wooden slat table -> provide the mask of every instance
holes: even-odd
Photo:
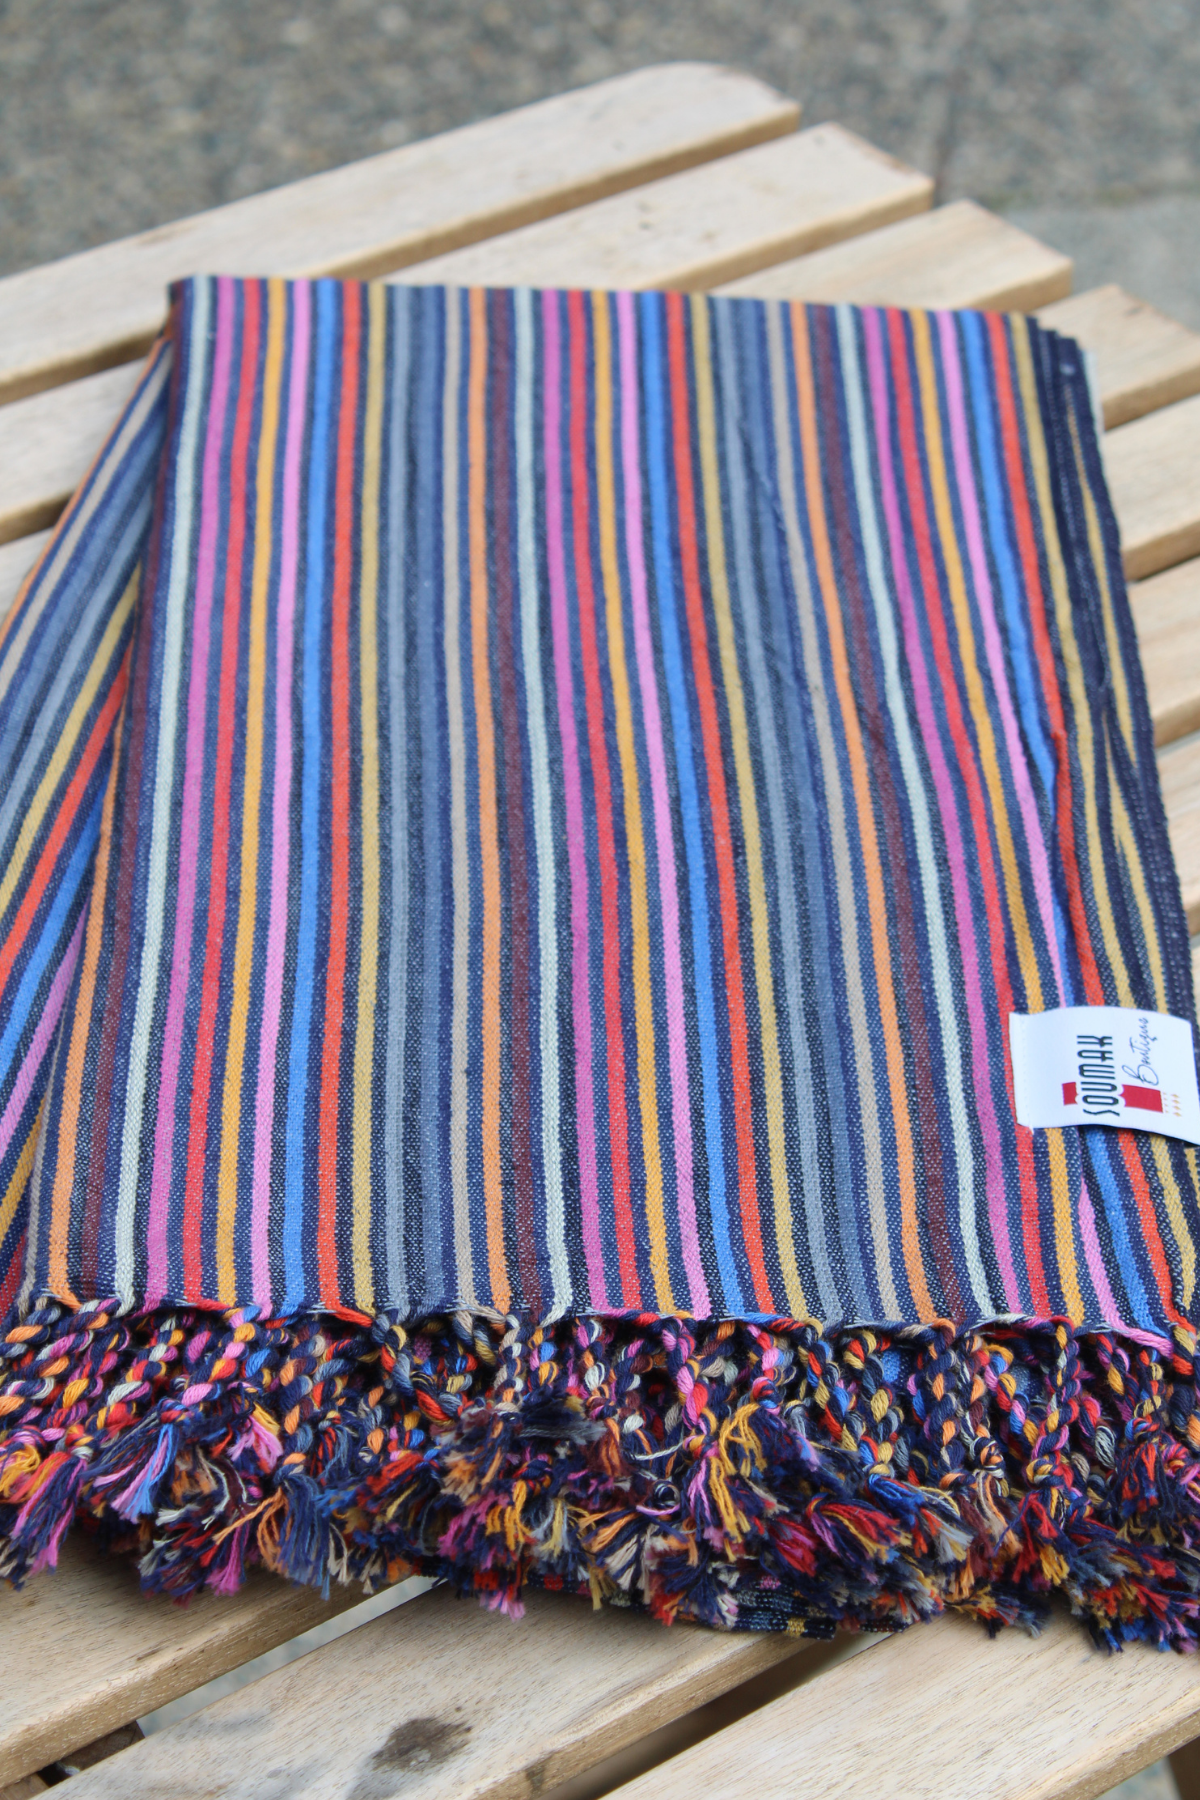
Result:
[[[135,363],[161,321],[165,283],[191,271],[359,274],[422,281],[674,287],[818,300],[1031,309],[1096,352],[1110,475],[1148,682],[1173,840],[1193,930],[1200,921],[1200,573],[1200,337],[1113,286],[1072,297],[1070,260],[969,201],[932,209],[932,182],[832,123],[797,132],[798,107],[753,79],[699,64],[640,71],[0,282],[0,615],[135,380]],[[707,1794],[905,1796],[907,1800],[1083,1800],[1200,1733],[1198,1661],[1135,1649],[1108,1660],[1064,1617],[1036,1640],[1008,1632],[996,1643],[962,1619],[944,1619],[888,1641],[812,1648],[782,1637],[723,1636],[539,1594],[518,1626],[435,1590],[71,1778],[73,1800],[241,1796],[367,1800],[620,1794],[688,1800]],[[70,1542],[58,1572],[0,1596],[0,1795],[41,1791],[36,1770],[356,1602],[356,1592],[322,1599],[261,1573],[232,1601],[205,1595],[186,1610],[139,1597],[131,1571]]]

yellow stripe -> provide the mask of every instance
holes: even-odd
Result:
[[[361,744],[360,749],[362,866],[360,896],[361,944],[355,1060],[353,1129],[353,1258],[355,1304],[366,1312],[374,1312],[374,1296],[369,1240],[372,1213],[371,1152],[375,1009],[378,975],[378,931],[380,907],[377,628],[379,508],[386,330],[386,292],[379,284],[368,287],[368,362],[363,454],[363,488],[360,593]]]
[[[9,1186],[0,1202],[0,1243],[4,1238],[13,1222],[20,1202],[24,1195],[33,1166],[44,1105],[43,1101],[22,1150]],[[73,1299],[67,1290],[64,1281],[62,1290],[56,1290],[56,1298]]]
[[[72,708],[26,815],[0,885],[0,918],[4,915],[49,807],[76,751],[87,715],[107,674],[118,643],[130,615],[140,575],[140,564],[126,586],[105,630],[83,686]]]
[[[842,724],[854,798],[854,822],[860,838],[861,869],[867,894],[871,952],[878,988],[878,1011],[883,1034],[889,1096],[895,1140],[895,1172],[900,1202],[900,1232],[905,1271],[921,1323],[938,1318],[924,1271],[925,1246],[921,1239],[915,1161],[903,1045],[891,965],[892,952],[882,861],[877,841],[868,763],[851,676],[836,573],[833,562],[822,484],[821,422],[814,383],[812,350],[805,304],[795,301],[790,308],[801,446],[801,462],[817,577],[816,597],[823,611],[839,719]],[[837,815],[842,845],[835,844],[835,857],[845,857],[845,873],[838,873],[839,902],[849,933],[855,929],[853,883],[849,868],[848,832],[842,820],[836,768],[827,782],[831,821]],[[869,1117],[877,1080],[869,1039],[862,1034],[862,1005],[851,1023],[857,1039],[868,1047],[858,1058],[859,1095],[864,1117]],[[877,1269],[890,1286],[893,1279],[888,1241],[876,1231]],[[867,1198],[875,1218],[877,1197],[869,1188]],[[811,676],[814,692],[820,678]]]
[[[250,534],[254,543],[248,646],[248,678],[245,717],[245,762],[239,904],[223,1104],[216,1235],[217,1299],[229,1305],[237,1299],[233,1243],[238,1192],[237,1166],[241,1119],[241,1090],[251,988],[259,854],[259,814],[262,784],[268,588],[273,550],[272,517],[287,295],[281,279],[268,282],[268,333],[262,396],[262,418]]]
[[[1140,918],[1159,1010],[1168,1011],[1165,974],[1154,915],[1144,877],[1137,844],[1123,794],[1112,769],[1110,749],[1110,801],[1116,834]],[[1150,1146],[1161,1185],[1167,1217],[1179,1257],[1180,1269],[1178,1303],[1185,1312],[1189,1310],[1195,1286],[1197,1261],[1196,1247],[1187,1223],[1165,1139],[1151,1133],[1143,1140]],[[1132,1007],[1138,1004],[1129,983],[1124,963],[1114,965],[1118,979],[1119,1004]],[[1197,1180],[1196,1151],[1189,1146],[1185,1148],[1192,1168],[1193,1184]]]
[[[595,379],[595,431],[598,521],[616,735],[621,765],[629,865],[632,942],[632,979],[638,1052],[638,1078],[646,1179],[646,1207],[650,1246],[650,1262],[660,1311],[675,1311],[670,1284],[658,1122],[646,862],[630,692],[624,643],[617,536],[613,458],[612,346],[608,301],[602,293],[592,295]]]
[[[48,1284],[52,1293],[58,1298],[70,1298],[68,1257],[71,1198],[79,1173],[76,1162],[77,1128],[85,1078],[87,1049],[96,998],[97,978],[102,947],[112,844],[112,827],[126,713],[123,708],[117,718],[114,736],[112,767],[105,796],[93,878],[88,904],[89,911],[68,1055],[64,1071],[57,1161],[50,1205],[50,1216]]]
[[[770,948],[770,924],[763,871],[761,834],[745,707],[732,618],[723,532],[722,500],[717,456],[708,305],[703,295],[693,295],[691,302],[698,426],[709,575],[743,826],[763,1061],[764,1097],[772,1181],[776,1241],[790,1312],[799,1319],[809,1315],[796,1260],[786,1154],[782,1078]]]
[[[1072,440],[1079,471],[1090,554],[1100,589],[1108,662],[1121,730],[1131,757],[1137,757],[1132,712],[1098,512],[1082,456],[1076,419],[1071,420]],[[1106,745],[1109,774],[1110,804],[1117,841],[1123,853],[1123,864],[1137,911],[1159,1011],[1168,1011],[1166,976],[1151,898],[1144,877],[1140,851],[1114,764],[1112,745]],[[1161,1187],[1170,1230],[1176,1246],[1180,1266],[1178,1304],[1189,1313],[1195,1289],[1197,1254],[1181,1201],[1166,1141],[1154,1133],[1147,1138]],[[1110,959],[1116,979],[1119,1005],[1137,1006],[1123,958]],[[1189,1146],[1186,1151],[1195,1183],[1197,1174],[1195,1150]]]
[[[1033,1011],[1043,1010],[1044,998],[1028,916],[988,704],[974,648],[974,634],[947,477],[936,376],[932,361],[929,316],[916,312],[912,315],[931,488],[969,706],[975,726],[983,775],[987,785],[1014,938],[1029,1003]],[[1050,1169],[1057,1255],[1066,1305],[1072,1320],[1083,1318],[1083,1305],[1078,1280],[1069,1172],[1061,1133],[1047,1133],[1046,1146]],[[1042,516],[1052,515],[1052,501],[1042,495]],[[1026,397],[1027,416],[1037,416],[1035,403]]]
[[[502,1166],[500,1139],[502,1050],[500,1005],[502,905],[498,831],[494,725],[490,685],[487,501],[487,424],[486,395],[488,348],[486,293],[479,288],[470,291],[470,332],[468,389],[468,492],[472,654],[479,791],[479,830],[482,897],[482,1101],[481,1140],[489,1271],[495,1306],[505,1312],[511,1300],[504,1236]]]
[[[1107,657],[1107,667],[1114,693],[1121,730],[1131,756],[1137,757],[1132,712],[1108,574],[1107,557],[1097,509],[1082,455],[1077,422],[1072,411],[1070,418],[1071,439],[1079,472],[1090,558],[1099,584]]]

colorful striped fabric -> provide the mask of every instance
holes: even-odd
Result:
[[[254,1554],[307,1579],[426,1566],[511,1602],[524,1580],[587,1587],[723,1623],[895,1623],[951,1603],[996,1619],[1032,1616],[1059,1584],[1102,1632],[1189,1640],[1198,1608],[1186,1569],[1129,1546],[1193,1480],[1196,1151],[1161,1136],[1100,1128],[1028,1131],[1013,1113],[1008,1015],[1100,1002],[1193,1016],[1188,946],[1082,357],[1031,320],[644,294],[497,292],[201,278],[176,289],[169,337],[0,636],[0,1262],[14,1308],[0,1387],[0,1476],[12,1573],[40,1565],[80,1509],[138,1536],[150,1586],[233,1585]],[[1112,1507],[1071,1464],[1083,1432]],[[219,1534],[196,1456],[223,1479]],[[1069,1494],[1037,1529],[1038,1480]],[[804,1533],[842,1568],[819,1576]]]
[[[12,1302],[20,1283],[25,1254],[28,1186],[56,1027],[79,953],[85,907],[119,717],[127,685],[140,554],[149,528],[154,484],[166,428],[170,351],[165,342],[157,346],[122,419],[68,509],[35,572],[0,627],[0,1316]]]

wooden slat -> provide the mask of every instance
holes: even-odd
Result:
[[[406,269],[403,280],[424,283],[591,287],[702,289],[929,207],[933,182],[838,126],[827,124],[784,138],[486,242]]]
[[[1121,532],[1125,571],[1129,580],[1139,579],[1200,553],[1200,393],[1105,433],[1103,444],[1105,470]]]
[[[1070,292],[1072,264],[1069,258],[973,202],[964,199],[745,277],[718,290],[724,293],[772,298],[917,308],[985,308],[1028,311]]]
[[[141,354],[160,326],[167,283],[188,273],[377,275],[793,130],[800,112],[796,104],[749,75],[707,64],[681,63],[642,69],[37,268],[0,280],[0,398],[12,399]]]
[[[1200,559],[1192,559],[1130,586],[1129,593],[1158,745],[1165,745],[1200,727]]]
[[[1200,391],[1200,335],[1114,285],[1106,285],[1045,306],[1038,315],[1043,324],[1075,338],[1097,355],[1105,424],[1110,428]]]
[[[1200,1724],[1200,1675],[1195,1658],[1161,1654],[1139,1645],[1113,1657],[1094,1649],[1078,1623],[1059,1616],[1037,1639],[1009,1629],[994,1641],[965,1619],[946,1618],[878,1644],[613,1792],[612,1800],[701,1800],[736,1793],[762,1800],[794,1800],[800,1793],[836,1800],[903,1796],[903,1800],[1089,1800],[1195,1734]]]
[[[1200,737],[1191,736],[1182,741],[1168,746],[1158,754],[1158,769],[1172,846],[1190,932],[1200,932]]]
[[[0,545],[0,623],[1,625],[26,576],[32,568],[50,536],[49,531],[37,533],[14,542]]]
[[[52,524],[91,465],[135,387],[141,365],[123,365],[0,408],[0,543],[5,543]]]
[[[805,242],[840,236],[929,201],[930,183],[835,126],[825,126],[758,147],[521,231],[501,235],[473,249],[416,266],[412,280],[551,283],[575,269],[574,283],[629,287],[706,285],[735,265],[763,261]],[[136,370],[124,366],[30,397],[0,410],[0,542],[55,518],[106,435],[136,378]]]
[[[288,1800],[367,1800],[402,1792],[406,1800],[479,1800],[540,1793],[664,1723],[790,1656],[822,1657],[777,1634],[727,1634],[684,1626],[668,1629],[644,1616],[606,1609],[598,1614],[580,1599],[534,1593],[519,1623],[457,1599],[437,1589],[360,1628],[74,1778],[72,1800],[153,1800],[286,1793]]]
[[[83,1540],[68,1540],[56,1572],[38,1577],[20,1591],[0,1585],[0,1643],[4,1676],[0,1685],[0,1785],[33,1771],[361,1601],[359,1589],[341,1589],[325,1603],[317,1593],[258,1571],[233,1598],[203,1595],[182,1609],[165,1599],[141,1596],[132,1570],[123,1560],[95,1553]]]

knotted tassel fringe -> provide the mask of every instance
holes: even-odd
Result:
[[[78,1520],[111,1547],[137,1555],[144,1587],[183,1599],[204,1586],[231,1593],[256,1560],[306,1584],[361,1580],[368,1588],[424,1571],[515,1614],[528,1583],[646,1608],[660,1618],[828,1635],[834,1628],[896,1629],[949,1608],[1035,1629],[1060,1591],[1098,1640],[1113,1647],[1135,1638],[1191,1650],[1200,1632],[1200,1421],[1195,1333],[1179,1327],[1170,1351],[1054,1321],[824,1332],[816,1324],[586,1316],[543,1325],[463,1311],[406,1325],[384,1316],[368,1327],[327,1317],[261,1318],[254,1309],[133,1313],[103,1301],[41,1305],[0,1333],[0,1573],[16,1583],[55,1562],[66,1529]]]

